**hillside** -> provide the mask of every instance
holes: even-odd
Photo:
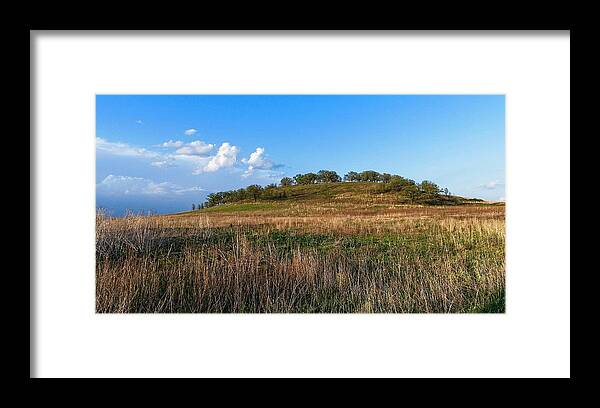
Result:
[[[410,206],[449,206],[486,204],[483,200],[466,198],[453,195],[419,193],[412,196],[403,191],[393,191],[384,183],[361,182],[341,183],[325,183],[279,187],[264,190],[260,196],[255,199],[245,199],[233,202],[220,204],[198,210],[203,213],[223,213],[255,211],[275,213],[292,213],[296,214],[309,213],[313,214],[334,212],[340,210],[347,212],[374,213],[384,210],[390,210]]]
[[[431,215],[460,217],[466,213],[470,214],[474,211],[497,216],[504,213],[504,203],[500,202],[495,203],[452,195],[437,194],[433,195],[421,194],[412,197],[401,191],[390,191],[384,183],[361,182],[343,183],[338,182],[278,187],[263,190],[263,194],[255,200],[247,199],[200,208],[193,211],[186,211],[169,215],[176,218],[200,215],[227,216],[227,220],[223,219],[218,223],[235,223],[230,217],[280,217],[317,217],[382,216],[401,217],[410,216],[427,217]]]

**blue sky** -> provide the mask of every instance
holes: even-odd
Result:
[[[373,170],[398,174],[419,181],[430,179],[455,194],[492,200],[504,200],[505,164],[505,99],[503,95],[96,95],[96,204],[119,216],[126,209],[164,213],[191,209],[191,204],[202,202],[208,193],[259,184],[265,185],[296,174],[323,169],[335,170],[342,176],[349,171]]]

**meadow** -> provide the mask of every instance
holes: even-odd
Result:
[[[453,200],[452,205],[433,205],[408,203],[391,194],[349,183],[339,185],[290,188],[291,199],[252,200],[215,206],[178,214],[149,216],[129,215],[123,218],[113,218],[101,212],[96,216],[96,311],[100,313],[504,313],[505,307],[505,204]]]

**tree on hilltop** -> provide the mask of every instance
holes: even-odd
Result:
[[[291,186],[294,184],[294,180],[292,178],[288,177],[285,177],[281,179],[280,184],[282,187],[286,187]]]
[[[330,183],[341,182],[341,178],[335,171],[325,170],[320,170],[317,174],[318,180],[317,178],[317,182],[322,183]]]
[[[371,170],[366,170],[368,171],[364,171],[359,174],[359,181],[368,182],[380,182],[381,180],[381,174],[375,171]]]
[[[249,186],[246,189],[247,194],[251,197],[252,197],[254,201],[258,201],[257,200],[260,196],[263,190],[263,188],[259,185],[254,184]]]
[[[312,184],[316,183],[318,179],[318,175],[314,173],[308,173],[304,174],[299,174],[293,177],[297,185],[305,185]]]
[[[420,191],[418,186],[415,184],[407,184],[402,188],[402,192],[407,196],[408,196],[411,201],[413,203],[420,194]]]
[[[425,180],[420,183],[419,187],[422,193],[423,193],[430,196],[437,195],[440,193],[440,189],[438,185],[429,180]]]
[[[410,180],[398,175],[392,175],[387,183],[389,185],[389,189],[395,191],[399,191],[403,189],[405,187],[410,184],[415,184],[414,181]]]
[[[344,181],[351,182],[359,181],[359,175],[358,173],[354,171],[349,171],[344,177]]]

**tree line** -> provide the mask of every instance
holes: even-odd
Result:
[[[341,177],[334,171],[328,170],[321,170],[316,173],[311,172],[281,179],[279,184],[270,184],[265,187],[255,184],[235,190],[217,192],[209,194],[205,203],[198,204],[198,209],[205,208],[227,203],[247,200],[270,199],[280,199],[287,198],[287,190],[278,187],[288,187],[296,185],[305,185],[325,183],[360,182],[382,183],[382,192],[398,191],[403,193],[413,201],[418,197],[433,198],[442,194],[451,195],[447,188],[441,188],[431,181],[425,180],[420,183],[402,176],[388,173],[381,173],[371,170],[359,172],[351,171]],[[196,208],[194,203],[192,209]]]

